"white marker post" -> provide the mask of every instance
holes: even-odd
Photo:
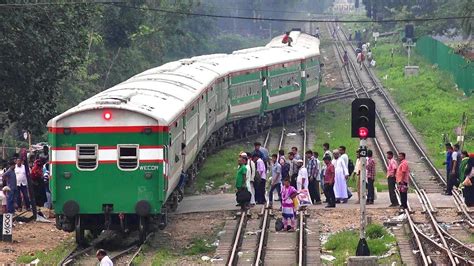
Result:
[[[2,235],[2,241],[7,242],[11,242],[13,241],[12,237],[13,229],[13,214],[9,213],[4,213],[3,216]]]

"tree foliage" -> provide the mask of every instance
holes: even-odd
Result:
[[[56,112],[56,101],[59,95],[59,85],[62,80],[77,69],[84,61],[84,56],[87,49],[87,34],[86,29],[91,25],[91,15],[95,11],[88,5],[55,5],[57,6],[27,7],[18,8],[12,7],[0,7],[0,46],[1,54],[0,77],[0,85],[4,101],[0,107],[0,111],[7,115],[7,123],[17,121],[21,128],[28,129],[36,133],[42,132],[48,117]]]
[[[1,51],[0,80],[0,89],[5,100],[0,107],[0,131],[15,123],[16,130],[29,129],[39,138],[45,131],[48,120],[85,99],[124,80],[137,73],[169,61],[201,54],[228,52],[238,49],[261,45],[268,36],[268,24],[252,21],[228,20],[224,22],[232,24],[232,31],[217,19],[162,12],[152,9],[162,9],[182,12],[211,13],[215,12],[223,14],[222,1],[210,1],[206,2],[185,0],[164,0],[158,1],[132,0],[125,3],[66,4],[9,6],[0,6],[0,47]],[[294,6],[302,10],[315,4],[309,0],[274,1],[274,5],[269,9],[264,1],[243,0],[236,8],[241,9],[239,15],[250,15],[272,17],[283,17],[289,15],[284,13],[280,14],[263,10],[268,9],[293,11]],[[276,32],[295,26],[283,24],[270,26]],[[329,5],[332,0],[324,0],[325,5]],[[225,0],[229,5],[235,3],[230,0]],[[301,16],[308,16],[303,11]],[[231,12],[227,15],[236,15]]]
[[[361,0],[365,7],[367,17],[377,20],[394,18],[399,19],[429,18],[438,17],[472,16],[474,9],[472,0],[391,0],[387,1],[371,0]],[[417,35],[436,34],[452,35],[463,34],[466,38],[470,33],[470,28],[472,24],[472,18],[468,18],[463,20],[459,19],[441,20],[435,20],[427,22],[419,22],[415,24]],[[396,23],[385,23],[385,29],[389,29],[395,27]],[[407,24],[404,21],[401,26]]]

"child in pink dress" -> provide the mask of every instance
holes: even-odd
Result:
[[[297,193],[296,189],[292,186],[290,184],[290,180],[289,178],[285,178],[284,183],[284,185],[281,190],[282,204],[282,212],[284,228],[289,231],[294,231],[296,226],[295,215],[295,209],[293,199],[290,197],[296,193]],[[288,220],[290,220],[291,224],[291,225],[288,224]]]

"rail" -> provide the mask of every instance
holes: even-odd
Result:
[[[447,182],[443,176],[435,166],[410,129],[390,99],[382,85],[376,78],[372,72],[367,68],[366,64],[362,64],[364,69],[375,86],[381,93],[385,101],[390,107],[392,109],[403,129],[409,137],[410,141],[414,144],[418,151],[424,159],[429,169],[444,186],[446,186]],[[463,213],[466,219],[466,222],[471,228],[474,227],[474,218],[470,214],[468,209],[465,203],[463,202],[459,193],[457,190],[453,189],[453,198],[456,204],[460,209]],[[341,32],[353,51],[355,51],[353,44],[349,42],[346,34],[341,28]]]
[[[448,256],[451,263],[455,264],[462,260],[467,264],[467,260],[456,254],[453,255],[444,237],[446,234],[449,238],[453,238],[446,232],[441,232],[440,227],[433,215],[433,208],[426,194],[418,187],[414,178],[412,176],[412,180],[418,195],[421,196],[420,200],[423,207],[427,212],[433,227],[439,236],[444,246],[442,249]],[[423,236],[425,239],[430,238],[422,233],[414,224],[410,216],[410,211],[405,209],[405,214],[407,215],[411,229],[414,234],[416,243],[420,250],[420,254],[425,265],[430,264],[431,260],[425,253],[423,249],[422,244],[419,238],[419,235]],[[378,113],[377,114],[377,119],[390,145],[394,150],[398,152],[396,146],[390,136],[390,135]],[[362,86],[367,97],[370,97],[360,76],[357,71],[352,60],[348,60],[351,66],[357,79]],[[384,162],[384,167],[387,164],[381,147],[377,139],[374,139],[375,144]],[[346,67],[345,70],[352,87],[355,91],[355,86]],[[337,51],[342,58],[342,53],[340,50],[339,43],[336,43]],[[401,123],[404,128],[407,124]],[[386,101],[389,98],[384,97]],[[359,96],[356,91],[357,98]],[[422,195],[426,196],[424,199]],[[367,67],[365,70],[368,71]]]
[[[254,265],[263,265],[264,263],[265,253],[266,243],[268,236],[267,227],[268,229],[270,212],[269,205],[270,204],[267,200],[267,202],[264,209],[261,227],[261,230],[258,239],[259,239],[255,258]],[[280,138],[278,144],[278,150],[280,150],[282,146],[283,146],[286,129],[284,126],[281,131]]]

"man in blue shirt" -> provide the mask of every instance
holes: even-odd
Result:
[[[442,165],[446,165],[446,174],[448,180],[450,175],[451,170],[452,156],[453,148],[450,143],[446,143],[445,145],[446,149],[446,161],[442,163],[444,164]]]
[[[9,166],[7,171],[2,175],[2,178],[7,181],[6,182],[7,186],[11,189],[7,196],[7,212],[10,213],[14,213],[15,211],[14,204],[16,191],[17,187],[17,183],[15,171],[15,161],[10,161],[8,165]]]

